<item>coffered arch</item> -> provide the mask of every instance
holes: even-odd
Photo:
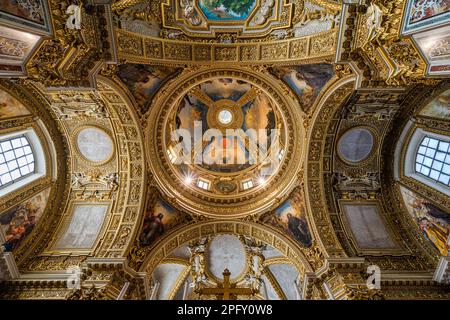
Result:
[[[448,197],[448,188],[444,183],[438,182],[421,173],[421,163],[416,163],[423,153],[419,146],[427,139],[437,139],[436,149],[430,144],[430,152],[426,157],[430,167],[433,167],[433,158],[437,153],[444,154],[444,162],[446,150],[430,153],[439,148],[438,144],[441,140],[445,146],[450,136],[447,117],[446,100],[449,88],[448,83],[444,83],[432,88],[424,88],[423,93],[411,101],[411,106],[407,113],[403,115],[403,123],[397,130],[397,136],[387,145],[393,150],[390,164],[392,169],[385,178],[395,185],[391,194],[386,194],[387,199],[394,198],[398,202],[398,206],[403,211],[401,217],[404,224],[411,234],[412,238],[417,242],[433,264],[440,260],[448,255],[448,245],[444,235],[449,233],[449,222],[446,218],[449,204]],[[438,227],[442,236],[434,238],[430,233]],[[436,160],[437,165],[441,161]]]
[[[312,227],[318,240],[318,244],[326,257],[342,257],[346,255],[339,242],[334,231],[332,221],[328,213],[328,209],[326,199],[326,192],[323,187],[324,172],[330,170],[331,158],[325,158],[324,154],[327,142],[327,135],[329,128],[337,125],[333,120],[334,114],[341,108],[343,103],[347,100],[355,85],[355,77],[350,75],[338,81],[324,93],[318,102],[311,120],[311,125],[307,136],[308,141],[307,158],[304,170],[305,190],[308,213],[312,222]]]
[[[113,81],[98,76],[98,90],[84,90],[62,93],[37,86],[36,91],[47,100],[68,145],[67,153],[70,166],[68,172],[70,176],[70,187],[58,220],[42,251],[41,256],[27,262],[26,267],[35,270],[45,269],[50,265],[62,270],[72,265],[78,265],[93,253],[105,257],[119,257],[123,255],[136,231],[143,205],[142,196],[146,190],[145,177],[146,173],[143,155],[143,142],[134,109],[126,97]],[[89,220],[90,228],[82,228]],[[68,258],[73,252],[77,252],[76,256]]]

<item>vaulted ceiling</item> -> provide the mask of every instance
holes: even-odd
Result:
[[[346,3],[330,0],[166,0],[161,2],[144,0],[86,1],[81,6],[64,1],[40,0],[35,8],[9,0],[0,10],[0,148],[0,242],[4,243],[0,261],[0,298],[98,299],[221,299],[221,295],[207,295],[208,290],[224,288],[224,268],[229,270],[232,285],[243,290],[236,299],[348,299],[449,298],[448,276],[450,220],[449,108],[448,5],[440,2],[429,8],[414,1],[377,0]],[[36,159],[19,180],[13,176],[10,153],[20,167],[18,151],[27,140]],[[373,267],[381,272],[381,288],[367,281]]]

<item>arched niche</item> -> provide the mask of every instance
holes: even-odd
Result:
[[[206,236],[222,234],[247,235],[268,245],[278,250],[295,265],[301,275],[303,275],[308,272],[313,272],[312,268],[304,254],[294,240],[284,235],[277,230],[270,227],[252,222],[237,221],[231,220],[222,220],[218,221],[205,221],[187,225],[175,229],[165,236],[152,247],[145,251],[140,251],[131,249],[129,256],[130,261],[130,266],[151,275],[158,264],[162,262],[175,249],[183,245]]]

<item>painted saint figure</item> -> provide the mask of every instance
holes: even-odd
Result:
[[[50,189],[48,189],[36,195],[32,198],[8,210],[0,215],[0,228],[2,228],[5,235],[5,243],[1,244],[5,251],[14,251],[21,243],[32,231],[43,212],[47,201]]]
[[[425,238],[430,241],[442,256],[448,256],[450,248],[450,213],[443,210],[424,198],[422,198],[413,192],[403,187],[400,188],[407,209],[416,222],[418,228]]]
[[[419,227],[422,232],[427,239],[430,240],[443,256],[446,256],[450,247],[447,243],[448,234],[446,229],[438,224],[431,221],[425,217],[419,220]]]
[[[448,243],[450,231],[450,215],[432,204],[423,200],[415,199],[412,204],[413,211],[419,224],[419,228],[425,237],[430,240],[443,256],[447,256],[450,248]]]
[[[287,214],[288,222],[288,228],[289,230],[297,240],[303,244],[307,247],[311,245],[311,238],[307,224],[307,222],[303,219],[301,219],[295,216],[290,213]]]

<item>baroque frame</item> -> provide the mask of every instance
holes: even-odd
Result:
[[[450,17],[450,11],[445,12],[438,15],[434,17],[415,23],[411,24],[409,21],[413,3],[416,0],[406,0],[405,3],[403,13],[403,19],[401,27],[401,35],[408,35],[433,28],[444,24]]]
[[[380,144],[379,139],[378,133],[374,129],[373,127],[363,124],[357,124],[353,126],[350,126],[343,131],[337,138],[336,145],[336,152],[340,160],[347,165],[352,166],[363,166],[371,162],[376,154]],[[372,147],[370,151],[364,158],[360,160],[355,162],[347,160],[342,154],[338,146],[341,138],[347,133],[355,129],[363,129],[369,132],[372,136],[373,142]]]
[[[92,124],[88,122],[76,128],[72,133],[71,141],[74,148],[75,154],[79,157],[81,161],[93,167],[100,167],[105,165],[112,161],[115,157],[116,151],[116,143],[110,130],[100,124]],[[96,129],[101,131],[110,139],[112,146],[112,150],[106,159],[98,162],[94,162],[88,159],[84,156],[79,148],[77,140],[80,132],[85,129]]]
[[[112,214],[111,210],[112,206],[112,201],[105,201],[105,200],[93,202],[79,200],[77,199],[71,199],[68,205],[68,207],[63,216],[60,225],[56,229],[52,238],[48,246],[49,250],[45,252],[46,254],[57,255],[65,254],[84,255],[88,255],[93,252],[98,245],[100,241],[104,236],[107,228],[108,222],[110,221]],[[64,248],[60,248],[56,246],[58,240],[64,235],[71,223],[74,216],[74,212],[75,206],[79,205],[83,206],[90,205],[94,206],[97,205],[107,205],[106,211],[102,222],[100,226],[99,231],[95,240],[92,246],[88,248],[87,247],[79,248],[74,247]]]
[[[198,1],[193,2],[193,9],[202,19],[201,26],[193,25],[189,27],[188,19],[182,17],[180,3],[177,1],[167,0],[161,3],[162,22],[163,28],[180,30],[189,36],[211,37],[220,32],[234,31],[238,30],[240,33],[240,37],[258,37],[266,35],[272,31],[290,26],[290,18],[293,13],[293,4],[289,3],[285,0],[275,0],[275,8],[271,8],[271,15],[265,18],[265,21],[260,25],[251,27],[250,23],[260,9],[263,4],[263,0],[255,0],[255,5],[245,19],[216,20],[208,18],[198,3]],[[177,25],[176,22],[181,23]]]
[[[205,236],[223,234],[246,235],[270,245],[280,251],[297,269],[302,276],[306,272],[312,272],[313,270],[303,250],[296,244],[294,240],[287,237],[276,229],[256,223],[237,220],[212,220],[198,222],[194,224],[188,224],[180,228],[176,228],[176,232],[172,232],[166,235],[153,247],[139,254],[139,257],[142,253],[145,255],[137,260],[136,252],[131,250],[129,257],[132,262],[130,264],[134,269],[151,274],[158,264],[164,261],[175,248],[194,240],[199,239]]]
[[[165,119],[170,113],[168,108],[157,108],[162,105],[166,106],[176,104],[179,97],[185,94],[190,87],[209,78],[226,77],[235,77],[249,82],[259,87],[272,98],[285,115],[291,115],[284,120],[296,144],[288,147],[293,152],[289,160],[285,155],[282,170],[277,173],[278,177],[283,176],[291,167],[291,172],[297,172],[301,163],[301,155],[304,151],[298,149],[303,136],[302,127],[298,126],[296,131],[293,127],[294,121],[301,122],[301,111],[291,107],[290,103],[283,94],[281,89],[274,82],[270,87],[272,76],[261,73],[251,73],[248,69],[224,68],[219,66],[215,68],[199,68],[196,72],[183,74],[169,83],[157,93],[152,102],[149,113],[146,117],[147,121],[146,135],[156,142],[153,147],[147,149],[150,166],[158,185],[169,198],[180,199],[184,201],[177,201],[180,205],[184,204],[183,209],[196,214],[203,214],[207,213],[212,216],[244,216],[250,214],[260,213],[273,203],[261,208],[260,203],[268,193],[270,184],[264,185],[259,194],[251,196],[255,199],[250,204],[248,195],[239,195],[239,199],[235,199],[233,203],[245,200],[246,204],[241,202],[239,207],[231,206],[219,208],[209,202],[227,204],[222,200],[209,194],[185,187],[173,183],[177,179],[173,172],[167,172],[170,166],[163,151],[161,132],[163,128],[161,117]],[[293,178],[290,182],[283,182],[281,178],[271,177],[278,189],[283,185],[285,190],[289,190],[296,186]],[[276,194],[276,190],[270,187],[271,194]],[[157,124],[155,132],[152,123]],[[173,93],[168,97],[167,92]],[[167,187],[173,184],[173,188]],[[285,192],[286,196],[290,192]]]
[[[383,211],[383,206],[380,199],[360,201],[354,201],[343,199],[339,199],[338,202],[340,210],[339,211],[339,215],[343,221],[344,232],[348,235],[358,254],[359,255],[383,255],[390,254],[394,255],[399,254],[404,252],[404,251],[399,244],[397,239],[386,219],[385,214]],[[359,246],[355,236],[352,231],[346,215],[343,208],[344,205],[375,205],[378,210],[378,214],[381,219],[384,226],[389,239],[393,242],[395,247],[366,248]]]

